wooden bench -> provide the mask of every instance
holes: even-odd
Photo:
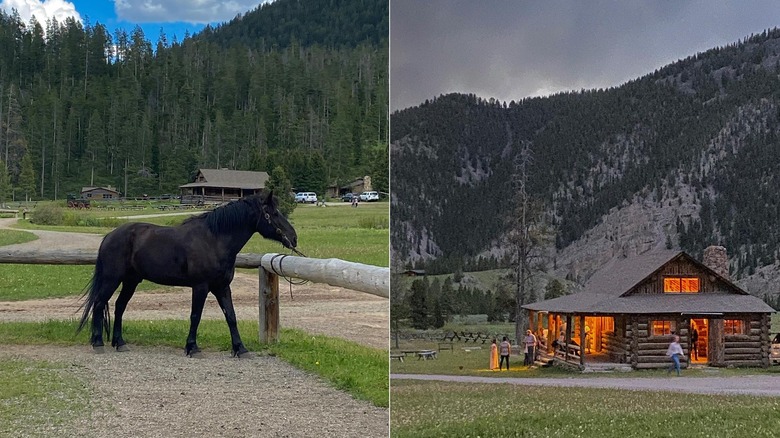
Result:
[[[576,345],[570,344],[568,346],[568,357],[573,358],[580,358],[580,347]],[[566,349],[567,346],[564,344],[559,344],[556,350],[556,355],[565,359],[567,350]]]
[[[404,362],[404,359],[405,355],[403,354],[390,354],[390,360],[396,359],[400,361],[400,362]]]
[[[451,341],[445,341],[441,342],[438,342],[438,351],[440,351],[443,349],[449,349],[450,351],[454,351],[453,342]]]
[[[437,353],[435,350],[422,350],[424,351],[419,351],[416,353],[418,358],[418,360],[436,359]]]

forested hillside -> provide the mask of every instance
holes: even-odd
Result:
[[[514,159],[523,144],[530,144],[529,190],[545,207],[547,222],[556,229],[550,267],[571,279],[582,281],[610,258],[634,254],[662,246],[682,248],[698,258],[706,245],[722,244],[730,251],[732,274],[736,279],[769,278],[780,260],[780,108],[780,31],[774,29],[725,47],[698,54],[612,89],[579,91],[506,103],[463,94],[445,95],[392,115],[391,160],[404,166],[393,166],[392,243],[395,256],[408,264],[427,268],[432,272],[451,272],[472,266],[500,264]]]
[[[376,189],[387,190],[388,74],[388,4],[381,0],[337,0],[305,2],[277,0],[222,25],[179,40],[163,35],[148,36],[138,26],[132,33],[68,19],[63,23],[23,23],[17,15],[0,14],[0,159],[8,176],[0,175],[0,199],[60,198],[87,185],[115,185],[125,196],[178,191],[178,186],[190,181],[199,167],[271,171],[281,165],[296,187],[321,193],[328,184],[339,184],[370,174]]]

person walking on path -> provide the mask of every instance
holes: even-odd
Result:
[[[524,365],[529,366],[533,364],[535,360],[535,354],[537,343],[537,339],[530,329],[526,331],[526,335],[523,342],[524,342],[525,352]]]
[[[504,360],[506,362],[506,366],[507,372],[509,369],[509,359],[511,350],[511,346],[508,341],[506,336],[504,336],[502,341],[499,346],[500,359],[499,368],[500,371],[503,367]]]
[[[673,369],[676,370],[677,376],[680,376],[680,359],[684,357],[683,351],[681,346],[679,343],[680,337],[674,334],[673,340],[669,346],[666,355],[672,359],[673,363],[667,370],[668,375]]]
[[[499,360],[497,340],[494,338],[491,345],[490,360],[490,370],[494,371],[499,368]]]

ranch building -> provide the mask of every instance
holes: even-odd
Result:
[[[111,186],[105,187],[99,187],[89,186],[82,188],[80,193],[82,199],[98,200],[105,199],[117,199],[120,197],[120,193]]]
[[[263,190],[269,177],[267,172],[245,171],[222,169],[199,169],[194,181],[180,186],[181,194],[183,203],[193,199],[216,202],[223,202],[238,199],[245,196],[256,194]]]
[[[342,186],[332,185],[327,188],[326,192],[326,196],[332,198],[337,198],[349,193],[359,194],[365,191],[369,191],[373,190],[370,176],[364,176],[364,177],[356,179]]]
[[[680,364],[685,367],[692,363],[720,367],[729,366],[768,367],[770,347],[770,317],[774,310],[762,300],[746,292],[730,280],[725,247],[712,246],[704,250],[704,262],[699,262],[685,252],[662,251],[614,261],[593,275],[581,292],[522,306],[529,312],[531,326],[542,343],[541,352],[556,363],[583,368],[590,364],[595,368],[612,364],[624,364],[634,369],[663,368],[671,364],[666,352],[674,334],[678,335],[686,357]]]

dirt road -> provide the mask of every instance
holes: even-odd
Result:
[[[780,376],[756,375],[720,377],[672,377],[666,378],[644,377],[598,377],[576,378],[511,378],[468,376],[406,374],[391,374],[391,380],[412,380],[475,383],[512,384],[517,385],[571,387],[604,388],[652,391],[667,391],[681,393],[747,395],[770,396],[776,397],[780,396]]]

